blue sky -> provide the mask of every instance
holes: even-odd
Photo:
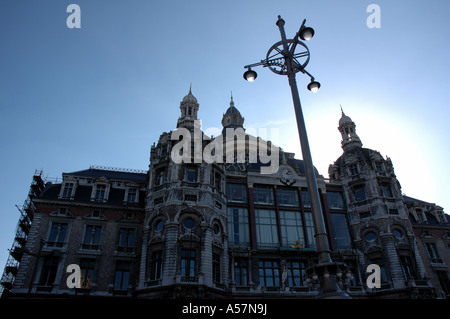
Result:
[[[245,118],[244,127],[278,129],[282,148],[301,156],[291,96],[286,77],[273,74],[268,69],[258,68],[258,79],[251,84],[243,80],[244,65],[260,61],[280,37],[276,22],[278,14],[283,17],[288,38],[294,36],[304,18],[315,31],[315,36],[308,44],[312,57],[307,69],[323,85],[317,94],[307,91],[308,78],[299,74],[297,78],[314,164],[322,175],[328,178],[328,168],[342,153],[338,128],[340,105],[356,124],[363,145],[391,158],[403,192],[410,196],[441,205],[448,211],[450,206],[447,161],[450,156],[448,125],[450,92],[449,74],[450,38],[450,2],[444,0],[410,1],[345,0],[331,1],[170,0],[163,1],[1,0],[0,6],[0,265],[2,271],[12,242],[19,214],[15,206],[23,204],[35,169],[43,169],[45,178],[61,177],[62,173],[85,169],[92,165],[142,169],[148,169],[150,148],[162,132],[174,129],[179,115],[179,103],[188,92],[190,83],[200,105],[199,115],[204,129],[221,127],[221,119],[229,104],[232,90],[235,104]],[[81,7],[81,29],[68,29],[66,7],[73,2]],[[368,29],[366,7],[372,3],[378,4],[381,10],[381,29]]]

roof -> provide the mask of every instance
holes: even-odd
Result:
[[[68,173],[63,173],[63,175],[70,176],[77,176],[84,177],[97,178],[104,177],[108,179],[126,180],[144,184],[147,180],[147,173],[143,171],[134,170],[118,169],[99,169],[90,167],[90,169],[84,170]]]

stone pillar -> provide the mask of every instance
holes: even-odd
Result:
[[[163,267],[162,276],[162,285],[170,285],[174,283],[174,281],[177,269],[178,262],[177,257],[177,246],[178,224],[174,223],[167,223],[165,227],[166,227],[165,238],[165,246]]]
[[[388,263],[388,268],[393,285],[395,289],[401,289],[406,287],[405,280],[403,275],[401,265],[397,253],[394,243],[393,235],[389,233],[385,233],[380,235],[386,260]]]
[[[203,282],[206,286],[213,287],[212,272],[212,230],[210,226],[205,226],[203,230],[202,237],[201,249],[200,272],[203,276]]]

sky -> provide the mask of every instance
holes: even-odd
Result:
[[[328,167],[342,154],[340,134],[337,129],[342,109],[356,124],[356,131],[364,146],[391,157],[403,194],[442,206],[447,214],[450,208],[448,160],[450,156],[449,139],[450,57],[450,2],[445,0],[410,1],[406,0],[325,0],[321,1],[283,0],[272,1],[260,0],[161,0],[0,0],[0,272],[4,267],[15,233],[19,212],[15,205],[21,206],[26,198],[35,169],[43,171],[42,176],[48,180],[61,179],[62,173],[86,169],[93,165],[147,170],[149,163],[150,146],[157,141],[161,133],[174,130],[179,114],[179,105],[192,83],[192,92],[200,104],[199,114],[203,130],[221,129],[222,115],[229,106],[231,93],[236,106],[245,118],[244,128],[278,130],[280,146],[300,159],[301,154],[291,94],[287,78],[262,67],[256,68],[259,77],[252,83],[243,80],[244,66],[264,59],[271,46],[281,40],[276,22],[279,14],[285,21],[286,36],[292,39],[303,21],[315,30],[315,37],[307,43],[310,53],[310,61],[306,68],[322,86],[315,95],[306,89],[310,78],[298,72],[297,81],[314,165],[324,177],[328,177]],[[72,3],[80,7],[80,28],[68,28],[67,19],[73,12],[66,9]],[[379,5],[380,28],[368,28],[367,19],[375,12],[366,10],[371,3]]]

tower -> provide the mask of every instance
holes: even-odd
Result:
[[[172,138],[172,132],[166,132],[160,135],[158,143],[151,148],[149,171],[149,181],[146,200],[144,230],[138,294],[139,298],[152,297],[162,297],[175,298],[188,296],[198,298],[204,297],[206,291],[219,294],[224,293],[228,283],[228,251],[225,189],[225,178],[223,164],[217,163],[208,164],[203,161],[198,162],[194,156],[184,158],[182,162],[177,162],[172,159],[175,144],[183,142]],[[181,114],[177,122],[177,130],[183,128],[190,130],[190,136],[183,136],[191,141],[187,147],[195,144],[194,138],[200,128],[196,122],[199,105],[191,90],[180,103]],[[202,135],[201,150],[211,141]]]
[[[356,126],[349,116],[345,115],[341,107],[341,116],[338,129],[341,134],[343,154],[329,167],[330,182],[343,185],[349,223],[354,237],[354,242],[364,274],[367,265],[374,264],[380,265],[382,289],[407,289],[414,290],[413,281],[425,279],[425,270],[414,237],[414,233],[404,205],[400,184],[397,180],[391,160],[387,156],[385,160],[378,151],[362,147],[362,143],[355,130]]]
[[[180,111],[181,113],[177,123],[177,128],[182,127],[190,129],[194,129],[194,121],[197,120],[197,115],[199,108],[199,104],[195,98],[192,93],[192,87],[190,87],[189,92],[183,99],[180,104]]]
[[[348,150],[354,147],[362,147],[362,143],[359,137],[356,133],[356,124],[352,121],[350,117],[346,116],[341,106],[341,118],[339,121],[339,125],[338,130],[340,131],[342,138],[341,145],[344,151]]]
[[[243,128],[244,118],[239,111],[235,106],[233,99],[233,97],[231,94],[231,99],[229,108],[227,110],[223,115],[222,121],[222,125],[224,129],[229,128]]]

